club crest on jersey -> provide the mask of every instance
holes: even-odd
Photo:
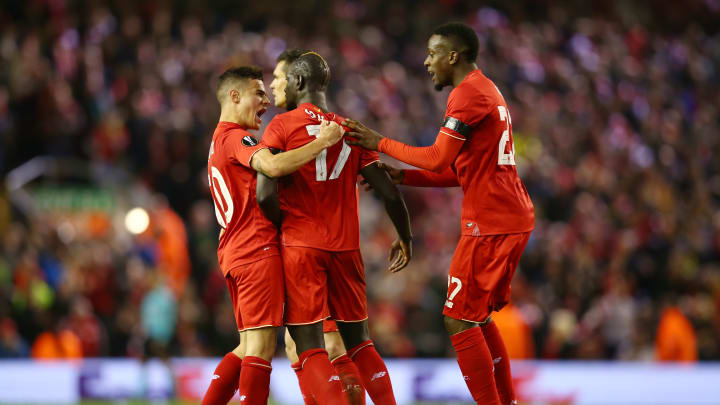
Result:
[[[242,138],[242,143],[244,146],[248,146],[248,147],[257,145],[258,143],[258,141],[253,136],[247,135]]]

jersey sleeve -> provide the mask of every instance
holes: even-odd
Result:
[[[488,95],[478,92],[475,88],[468,86],[459,86],[452,91],[448,98],[445,119],[440,132],[452,137],[464,140],[469,136],[472,130],[491,110],[492,106],[491,99]]]
[[[258,143],[251,135],[240,133],[235,136],[229,136],[224,145],[225,151],[230,161],[235,164],[239,164],[244,166],[250,168],[250,161],[252,157],[258,150],[267,148],[268,147]]]
[[[277,115],[268,125],[263,135],[261,144],[266,147],[278,149],[281,151],[286,151],[286,139],[283,122]]]
[[[361,152],[360,159],[360,170],[371,164],[379,161],[379,153],[376,151],[371,151],[363,148],[359,148]]]

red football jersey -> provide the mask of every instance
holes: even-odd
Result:
[[[296,172],[281,179],[279,183],[281,207],[284,212],[281,237],[284,245],[316,248],[331,251],[341,251],[359,249],[358,203],[356,188],[357,177],[361,169],[370,164],[379,160],[378,153],[354,146],[350,146],[341,141],[319,154],[315,160],[307,163]],[[264,145],[285,151],[298,148],[312,141],[319,130],[320,123],[324,120],[331,120],[340,123],[344,119],[333,113],[323,113],[322,110],[310,103],[303,103],[294,110],[275,116],[266,129],[262,141]]]
[[[515,151],[513,142],[511,117],[506,102],[494,83],[479,70],[474,70],[449,94],[445,116],[445,123],[440,131],[452,136],[467,139],[451,166],[457,177],[464,194],[461,216],[463,235],[486,235],[515,233],[531,231],[534,227],[534,212],[533,205],[525,188],[518,175],[515,163]]]
[[[223,121],[219,123],[213,135],[208,158],[208,180],[218,222],[224,230],[218,246],[218,261],[224,275],[237,266],[250,263],[272,255],[279,255],[279,246],[277,229],[263,214],[256,200],[256,172],[250,166],[250,159],[254,153],[263,148],[253,136],[237,124]]]

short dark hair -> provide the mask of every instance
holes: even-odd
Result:
[[[254,79],[261,80],[263,79],[262,69],[255,66],[239,66],[227,70],[220,75],[217,86],[217,94],[218,100],[222,102],[222,97],[225,92],[225,87],[233,82],[243,80],[250,80]]]
[[[473,29],[464,23],[456,22],[450,22],[437,27],[432,33],[432,35],[438,35],[450,38],[455,41],[460,48],[456,50],[465,58],[466,62],[475,62],[477,58],[479,47],[479,41],[477,35]]]
[[[288,48],[279,55],[276,60],[277,63],[284,61],[289,65],[296,60],[302,55],[309,51],[303,49],[297,48]]]
[[[297,58],[288,68],[288,74],[295,74],[304,77],[310,90],[313,91],[322,91],[326,89],[330,80],[330,70],[325,60],[318,54],[314,52],[306,52]]]

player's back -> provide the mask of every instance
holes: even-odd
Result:
[[[282,228],[282,243],[287,246],[302,246],[334,251],[354,250],[359,248],[359,234],[357,200],[357,176],[362,168],[378,160],[378,153],[351,146],[342,141],[320,153],[315,160],[308,163],[292,174],[281,179],[279,183],[281,206],[284,212]],[[298,148],[312,141],[317,133],[323,120],[330,120],[340,123],[344,119],[333,113],[324,113],[317,107],[309,103],[303,103],[293,110],[275,117],[268,126],[263,137],[263,144],[285,151]]]
[[[502,95],[492,81],[482,74],[479,69],[470,73],[462,83],[452,91],[448,100],[448,116],[459,115],[460,120],[473,126],[471,132],[452,165],[465,194],[462,212],[463,234],[503,234],[531,231],[534,225],[534,215],[533,206],[528,194],[518,175],[515,163],[515,151],[512,135],[512,123],[508,107]]]

